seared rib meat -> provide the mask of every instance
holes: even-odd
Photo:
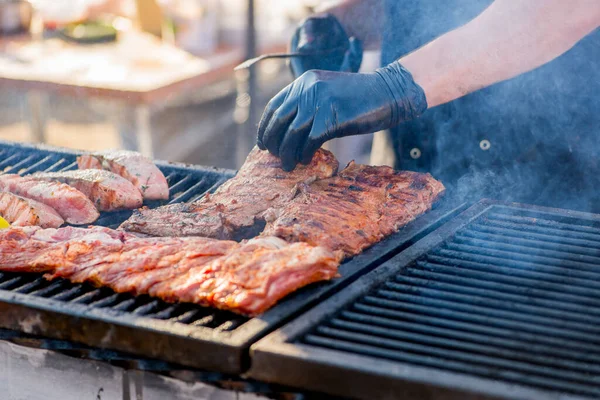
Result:
[[[388,167],[379,167],[360,165],[351,163],[335,177],[300,186],[299,194],[291,201],[278,209],[272,209],[267,216],[267,225],[263,235],[280,237],[291,242],[301,241],[314,245],[320,245],[334,251],[342,251],[346,257],[353,256],[387,236],[431,208],[432,204],[444,190],[443,185],[427,174],[404,171],[398,172]]]
[[[113,211],[121,209],[134,209],[142,206],[143,200],[141,193],[131,182],[112,172],[103,170],[93,169],[58,172],[37,173],[31,176],[34,179],[52,182],[57,181],[67,184],[84,193],[96,206],[99,211]]]
[[[297,167],[294,171],[288,173],[281,169],[281,160],[266,151],[262,151],[255,147],[236,176],[218,188],[216,192],[190,204],[178,204],[152,209],[141,209],[122,225],[121,229],[160,236],[190,236],[194,235],[224,239],[233,239],[238,240],[255,236],[264,228],[264,212],[270,208],[277,208],[288,202],[295,195],[296,185],[330,177],[337,171],[338,162],[330,152],[321,149],[317,152],[309,165]]]
[[[0,191],[10,192],[15,194],[44,204],[54,209],[67,223],[74,224],[88,224],[93,222],[99,217],[99,213],[93,203],[85,194],[66,184],[58,182],[46,182],[38,180],[30,176],[26,176],[22,177],[15,174],[0,175]]]
[[[226,310],[235,310],[247,315],[256,315],[262,313],[271,307],[285,295],[314,282],[331,279],[337,275],[337,268],[340,260],[339,256],[322,247],[310,246],[304,243],[289,244],[278,238],[261,237],[249,240],[224,256],[205,264],[191,268],[188,272],[174,280],[156,286],[150,290],[150,294],[168,300],[190,301]]]
[[[11,228],[0,231],[0,270],[46,272],[49,279],[61,277],[77,282],[89,281],[99,286],[107,286],[117,291],[151,295],[172,302],[190,302],[219,308],[247,315],[255,315],[263,312],[289,293],[310,283],[335,277],[340,260],[338,256],[324,248],[300,243],[289,244],[278,238],[262,237],[243,243],[194,237],[186,238],[140,238],[130,234],[101,227],[87,229],[67,227],[59,229]]]
[[[60,215],[52,208],[42,203],[7,192],[0,192],[0,215],[13,226],[30,226],[53,227],[57,227],[63,224],[64,222]]]
[[[129,181],[141,191],[144,199],[153,200],[165,200],[169,198],[169,188],[165,177],[155,164],[149,159],[136,152],[123,150],[117,151],[110,151],[87,154],[77,157],[77,161],[79,169],[104,169],[116,173]]]

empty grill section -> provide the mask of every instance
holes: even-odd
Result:
[[[600,397],[600,226],[596,222],[550,214],[504,207],[492,207],[489,211],[455,233],[450,239],[403,267],[376,287],[299,338],[297,343],[410,364],[500,380],[548,390],[596,398]]]

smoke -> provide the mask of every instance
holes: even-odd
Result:
[[[430,109],[417,121],[402,126],[398,129],[399,143],[412,143],[402,150],[400,168],[426,170],[446,184],[449,196],[468,201],[475,201],[483,197],[600,213],[600,136],[598,130],[600,126],[600,84],[597,78],[600,67],[600,42],[598,32],[594,32],[561,57],[533,71],[466,96],[451,103]],[[383,33],[382,60],[385,65],[427,43],[440,35],[469,21],[486,8],[492,1],[466,1],[452,0],[442,4],[435,2],[387,2],[385,29]],[[421,148],[433,155],[431,165],[424,166],[410,159],[408,152],[412,146]]]

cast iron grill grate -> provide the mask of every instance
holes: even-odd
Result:
[[[89,346],[114,350],[175,363],[186,366],[232,374],[237,374],[247,369],[249,364],[248,349],[252,343],[318,302],[337,292],[362,274],[373,269],[464,209],[464,205],[445,204],[418,219],[390,237],[340,266],[340,277],[331,282],[312,285],[295,292],[258,318],[246,318],[231,313],[189,304],[170,304],[149,297],[115,293],[109,289],[71,283],[65,280],[46,281],[40,274],[0,273],[0,327],[38,336],[70,341]],[[19,145],[0,141],[0,173],[13,173],[26,174],[38,171],[57,171],[75,169],[77,152],[29,145]],[[157,164],[167,178],[170,188],[169,203],[194,201],[232,177],[235,172],[204,167],[158,162]],[[102,213],[96,224],[115,228],[131,215],[131,211]],[[155,207],[163,203],[152,202],[144,205]]]
[[[86,284],[74,284],[62,279],[50,282],[38,274],[22,274],[0,273],[0,290],[32,295],[74,304],[83,304],[91,307],[108,309],[175,323],[211,328],[220,331],[231,331],[249,319],[231,313],[189,304],[171,304],[145,296],[134,296],[127,294],[118,294],[109,289],[103,288],[98,289]],[[233,175],[230,171],[196,168],[189,168],[165,164],[158,164],[169,182],[170,194],[169,202],[148,202],[144,204],[153,207],[166,203],[170,204],[180,202],[195,201],[207,192],[212,191]],[[0,173],[13,173],[24,175],[42,171],[51,172],[77,169],[76,154],[52,152],[35,149],[8,146],[0,148]],[[131,215],[131,210],[106,213],[102,213],[100,218],[93,224],[116,228]]]
[[[300,338],[300,343],[405,363],[508,381],[561,392],[596,397],[600,397],[600,225],[593,222],[495,206],[490,211],[458,231],[451,239],[425,254]]]

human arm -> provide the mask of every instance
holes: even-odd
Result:
[[[267,106],[259,125],[257,145],[281,157],[285,169],[293,169],[297,162],[308,162],[316,150],[325,142],[333,138],[374,132],[417,117],[428,108],[451,101],[474,91],[531,70],[559,56],[600,25],[600,3],[596,0],[547,0],[543,2],[533,2],[518,0],[498,0],[467,24],[443,35],[437,39],[374,73],[353,74],[319,71],[309,71],[280,92]]]
[[[403,57],[398,61],[413,75],[414,81],[423,88],[429,107],[449,102],[477,90],[532,70],[556,58],[571,48],[580,40],[600,25],[600,3],[596,0],[546,0],[542,2],[515,0],[497,0],[477,17],[465,25],[443,35],[417,50]]]

